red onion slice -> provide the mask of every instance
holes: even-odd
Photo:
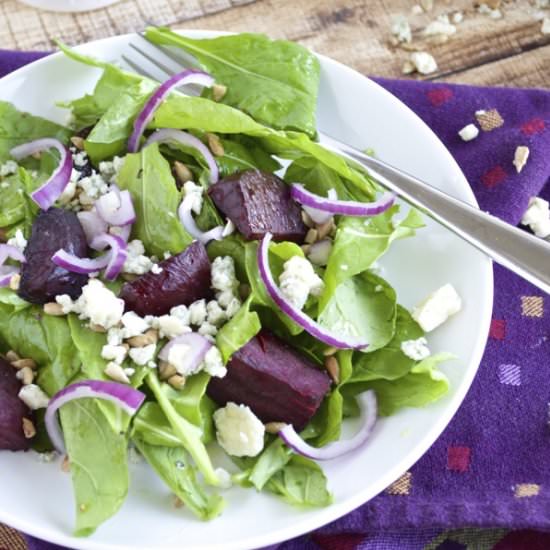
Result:
[[[190,349],[185,358],[185,363],[176,367],[183,372],[191,374],[197,371],[199,366],[202,362],[208,350],[212,347],[212,343],[207,340],[203,335],[193,332],[189,332],[176,337],[169,341],[159,352],[158,357],[164,361],[168,361],[170,351],[175,345],[182,344],[189,346]]]
[[[96,250],[103,250],[110,246],[110,250],[101,256],[96,258],[81,258],[69,253],[62,249],[58,250],[52,257],[53,263],[69,271],[82,274],[88,274],[93,273],[105,268],[104,277],[109,280],[114,280],[121,272],[127,257],[127,243],[119,236],[108,234],[103,234],[93,238],[90,243],[90,247]]]
[[[361,408],[361,414],[360,418],[361,426],[358,432],[350,439],[338,441],[319,448],[314,447],[305,442],[294,429],[292,425],[287,425],[278,432],[279,437],[293,450],[297,453],[313,460],[329,460],[340,457],[364,445],[372,431],[376,421],[377,415],[377,402],[375,394],[373,390],[369,390],[358,397],[358,401]]]
[[[134,153],[138,151],[140,139],[149,123],[152,119],[156,110],[173,89],[177,87],[189,84],[197,84],[206,87],[211,87],[214,83],[214,78],[207,73],[197,70],[189,69],[173,76],[160,85],[147,101],[143,109],[134,122],[133,131],[128,142],[128,151]]]
[[[310,217],[316,224],[323,224],[327,222],[331,219],[333,215],[329,212],[324,211],[306,206],[303,206],[303,209]],[[327,194],[327,198],[333,200],[337,200],[337,194],[335,189],[331,188]]]
[[[294,200],[306,207],[310,207],[318,210],[335,214],[360,217],[377,215],[385,211],[392,206],[395,200],[395,194],[388,192],[384,193],[377,201],[366,203],[355,201],[346,201],[322,197],[308,191],[300,184],[291,184],[291,195]]]
[[[18,248],[14,246],[2,243],[0,246],[0,266],[2,266],[8,258],[21,262],[26,262],[25,257],[22,251]]]
[[[117,186],[111,184],[111,191],[103,195],[96,200],[95,205],[97,212],[102,219],[110,225],[121,226],[125,226],[134,223],[136,219],[136,215],[131,195],[128,190],[120,191]]]
[[[21,262],[25,262],[26,261],[23,253],[17,247],[6,244],[0,244],[0,287],[4,287],[9,286],[12,277],[19,272],[19,268],[11,265],[3,265],[8,258]]]
[[[219,172],[217,164],[212,154],[206,145],[205,145],[197,138],[191,134],[180,130],[170,129],[161,129],[150,135],[145,144],[145,147],[155,142],[159,143],[172,142],[176,142],[195,149],[203,156],[209,169],[210,175],[209,181],[212,184],[217,182],[219,177]]]
[[[0,266],[0,287],[4,287],[9,286],[12,277],[18,273],[19,273],[19,268],[12,266]]]
[[[258,249],[258,265],[260,275],[268,293],[273,300],[280,308],[283,312],[310,334],[319,340],[331,346],[341,349],[363,349],[368,347],[369,343],[340,337],[323,327],[300,310],[287,300],[275,283],[270,269],[268,256],[269,246],[272,239],[271,233],[266,233],[260,243]]]
[[[94,238],[107,232],[108,228],[108,225],[94,209],[89,211],[83,211],[76,213],[84,232],[89,245]]]
[[[192,210],[193,198],[191,194],[188,194],[182,201],[178,209],[178,215],[183,226],[190,235],[201,242],[201,243],[206,245],[210,240],[221,240],[223,237],[224,226],[218,226],[206,232],[201,231],[196,224],[192,214]]]
[[[97,250],[101,250],[108,246],[112,250],[108,253],[109,259],[104,274],[105,278],[109,280],[115,280],[122,270],[128,255],[127,248],[127,243],[119,236],[108,234],[107,233],[94,238],[90,245],[93,248]]]
[[[119,227],[119,232],[115,234],[119,236],[119,237],[127,243],[129,239],[131,233],[132,227],[132,225],[126,225]]]
[[[61,390],[50,399],[45,415],[45,424],[50,439],[55,448],[61,453],[65,453],[65,447],[62,432],[57,418],[56,413],[62,406],[74,400],[85,398],[92,398],[106,400],[114,403],[131,416],[135,414],[145,399],[145,395],[141,392],[127,385],[115,382],[94,380],[87,380],[72,384]]]
[[[15,147],[11,149],[10,154],[18,161],[35,153],[54,148],[58,150],[60,154],[60,161],[58,166],[54,171],[48,180],[37,189],[31,193],[31,197],[38,205],[43,210],[50,208],[63,192],[70,180],[73,166],[71,152],[59,140],[51,138],[43,138],[24,144]]]
[[[111,252],[109,252],[97,258],[81,258],[69,253],[62,249],[60,249],[51,258],[52,262],[68,271],[81,274],[88,274],[100,271],[107,266],[110,260]]]

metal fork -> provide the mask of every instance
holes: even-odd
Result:
[[[550,293],[550,243],[536,237],[468,204],[385,162],[367,155],[355,148],[319,131],[319,142],[327,148],[365,167],[375,179],[409,203],[499,263],[538,287],[546,293]],[[149,78],[161,81],[178,72],[190,64],[190,58],[184,58],[170,49],[154,45],[143,39],[143,46],[131,41],[128,54],[121,57],[135,71]]]

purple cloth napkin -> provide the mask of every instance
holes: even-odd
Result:
[[[466,399],[452,422],[426,455],[396,482],[374,499],[343,518],[319,530],[313,539],[304,537],[279,545],[279,549],[324,547],[341,548],[367,548],[361,542],[361,535],[380,532],[382,548],[422,548],[434,533],[431,529],[467,526],[550,529],[550,297],[502,268],[495,266],[495,301],[490,336],[480,370]],[[513,224],[518,223],[530,197],[540,195],[550,199],[550,186],[545,186],[550,176],[550,91],[484,88],[444,84],[378,79],[379,83],[413,109],[438,135],[456,158],[474,190],[481,207]],[[41,55],[0,51],[0,76]],[[528,145],[531,157],[519,175],[511,161],[518,145]],[[479,136],[472,142],[463,142],[456,133],[470,122],[481,128]],[[29,547],[38,550],[51,550],[56,547],[29,538]],[[386,540],[383,533],[403,529],[402,546],[398,539]]]

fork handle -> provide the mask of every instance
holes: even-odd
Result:
[[[500,264],[522,277],[545,292],[550,294],[550,243],[532,235],[505,222],[496,217],[453,197],[402,171],[384,162],[369,156],[350,146],[323,135],[321,143],[338,153],[342,153],[364,166],[380,183],[418,209],[453,232]]]

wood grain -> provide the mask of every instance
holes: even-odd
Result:
[[[401,67],[411,53],[391,44],[391,25],[394,17],[406,15],[414,32],[412,46],[433,53],[438,65],[438,72],[422,78],[479,84],[550,87],[550,35],[542,35],[540,18],[545,14],[550,18],[550,10],[541,11],[535,7],[535,0],[508,0],[501,3],[502,18],[496,19],[479,13],[472,0],[435,0],[433,10],[412,16],[413,0],[221,0],[124,0],[108,8],[81,14],[56,14],[38,11],[11,0],[0,1],[0,46],[4,48],[31,49],[51,49],[55,38],[74,44],[122,33],[142,30],[147,25],[169,25],[179,28],[195,28],[240,31],[266,32],[274,37],[295,40],[347,64],[365,74],[404,78]],[[457,12],[464,13],[464,20],[457,25],[457,32],[442,44],[423,37],[422,30],[439,15]]]

